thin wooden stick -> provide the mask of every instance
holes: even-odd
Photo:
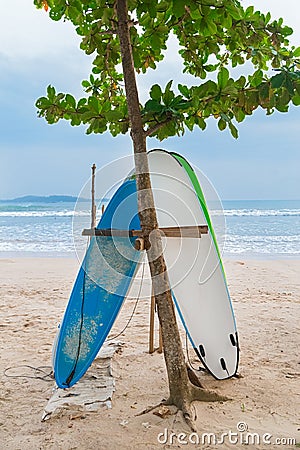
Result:
[[[161,326],[159,324],[159,342],[158,353],[162,353],[163,349],[162,334]]]
[[[96,227],[96,214],[95,195],[95,176],[96,166],[97,165],[93,164],[92,169],[92,184],[91,191],[92,199],[91,218],[91,229],[95,229]]]
[[[150,320],[149,339],[149,353],[151,354],[155,351],[154,348],[154,327],[155,309],[155,298],[152,291],[151,297],[150,314]]]

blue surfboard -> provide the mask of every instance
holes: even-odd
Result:
[[[73,385],[84,375],[96,356],[112,327],[136,273],[141,255],[134,247],[135,237],[93,236],[77,277],[63,318],[54,352],[54,374],[57,385],[61,388],[67,388]],[[103,214],[97,228],[102,229],[120,229],[125,230],[140,229],[140,223],[138,215],[136,184],[135,180],[126,180],[115,193]]]

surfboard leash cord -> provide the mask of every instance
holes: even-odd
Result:
[[[117,335],[113,336],[110,338],[106,339],[106,343],[107,342],[111,341],[117,338],[123,334],[129,326],[132,320],[138,305],[140,298],[143,283],[144,275],[145,263],[144,265],[143,263],[141,280],[140,284],[138,294],[136,298],[135,304],[133,308],[132,312],[125,326]]]
[[[199,366],[198,368],[194,367],[192,363],[191,362],[189,353],[188,344],[188,334],[187,332],[185,333],[186,339],[186,355],[188,363],[191,369],[195,371],[196,372],[206,372],[206,368]]]
[[[51,366],[42,366],[36,367],[29,365],[18,365],[20,366],[9,367],[5,369],[3,373],[5,377],[10,378],[19,378],[34,379],[38,379],[47,382],[53,382],[54,378],[54,373]],[[34,371],[34,375],[18,374],[10,374],[7,372],[19,369],[20,368],[25,368]]]

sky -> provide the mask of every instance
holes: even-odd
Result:
[[[48,125],[44,119],[38,119],[34,104],[37,98],[44,95],[47,84],[53,84],[59,92],[69,92],[78,97],[82,96],[81,81],[89,76],[92,59],[79,50],[79,39],[70,23],[51,21],[46,12],[34,9],[33,0],[11,0],[1,2],[0,11],[1,24],[0,33],[0,199],[12,198],[27,195],[50,195],[55,194],[78,195],[90,175],[90,167],[94,162],[99,169],[114,160],[132,153],[132,147],[129,135],[113,138],[108,134],[86,136],[84,127],[72,127],[66,122],[62,121],[54,125]],[[210,121],[205,131],[187,132],[182,138],[176,137],[160,142],[148,138],[148,148],[163,148],[181,153],[204,173],[215,187],[221,199],[300,199],[300,163],[299,140],[300,108],[291,107],[289,114],[277,113],[267,118],[263,111],[258,111],[239,125],[239,140],[234,140],[228,132],[219,132],[215,121]],[[285,23],[295,29],[290,43],[300,47],[300,0],[245,0],[241,3],[246,6],[252,5],[265,12],[270,11],[273,18],[283,17]],[[188,82],[188,77],[174,78],[180,64],[177,54],[175,42],[171,42],[165,61],[159,65],[157,72],[150,71],[148,76],[138,80],[143,100],[150,85],[157,82],[164,85],[173,77],[175,82]]]

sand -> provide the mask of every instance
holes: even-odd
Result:
[[[0,259],[1,289],[0,356],[0,450],[73,449],[88,450],[194,448],[212,449],[242,448],[241,439],[249,439],[248,449],[267,448],[295,449],[297,445],[288,439],[300,441],[299,404],[300,371],[299,336],[300,261],[293,260],[263,261],[224,261],[239,331],[241,351],[239,372],[242,377],[218,382],[207,373],[199,372],[199,377],[205,386],[232,399],[223,403],[194,403],[197,420],[197,434],[191,434],[178,412],[163,418],[151,413],[137,415],[149,406],[157,404],[168,395],[165,366],[162,354],[148,355],[149,299],[142,299],[127,330],[119,339],[124,343],[122,352],[113,356],[112,367],[116,385],[111,409],[102,409],[96,412],[82,411],[80,407],[65,410],[45,422],[40,421],[54,384],[35,378],[8,378],[3,371],[12,366],[7,375],[34,375],[34,371],[20,366],[25,365],[36,367],[51,365],[52,344],[78,269],[78,263],[76,259],[17,258],[13,259]],[[131,314],[135,301],[131,299],[126,302],[113,330],[113,334],[122,329]],[[194,365],[199,366],[190,349],[190,356]],[[203,433],[215,433],[215,437],[203,436]],[[241,433],[247,426],[248,432]]]

